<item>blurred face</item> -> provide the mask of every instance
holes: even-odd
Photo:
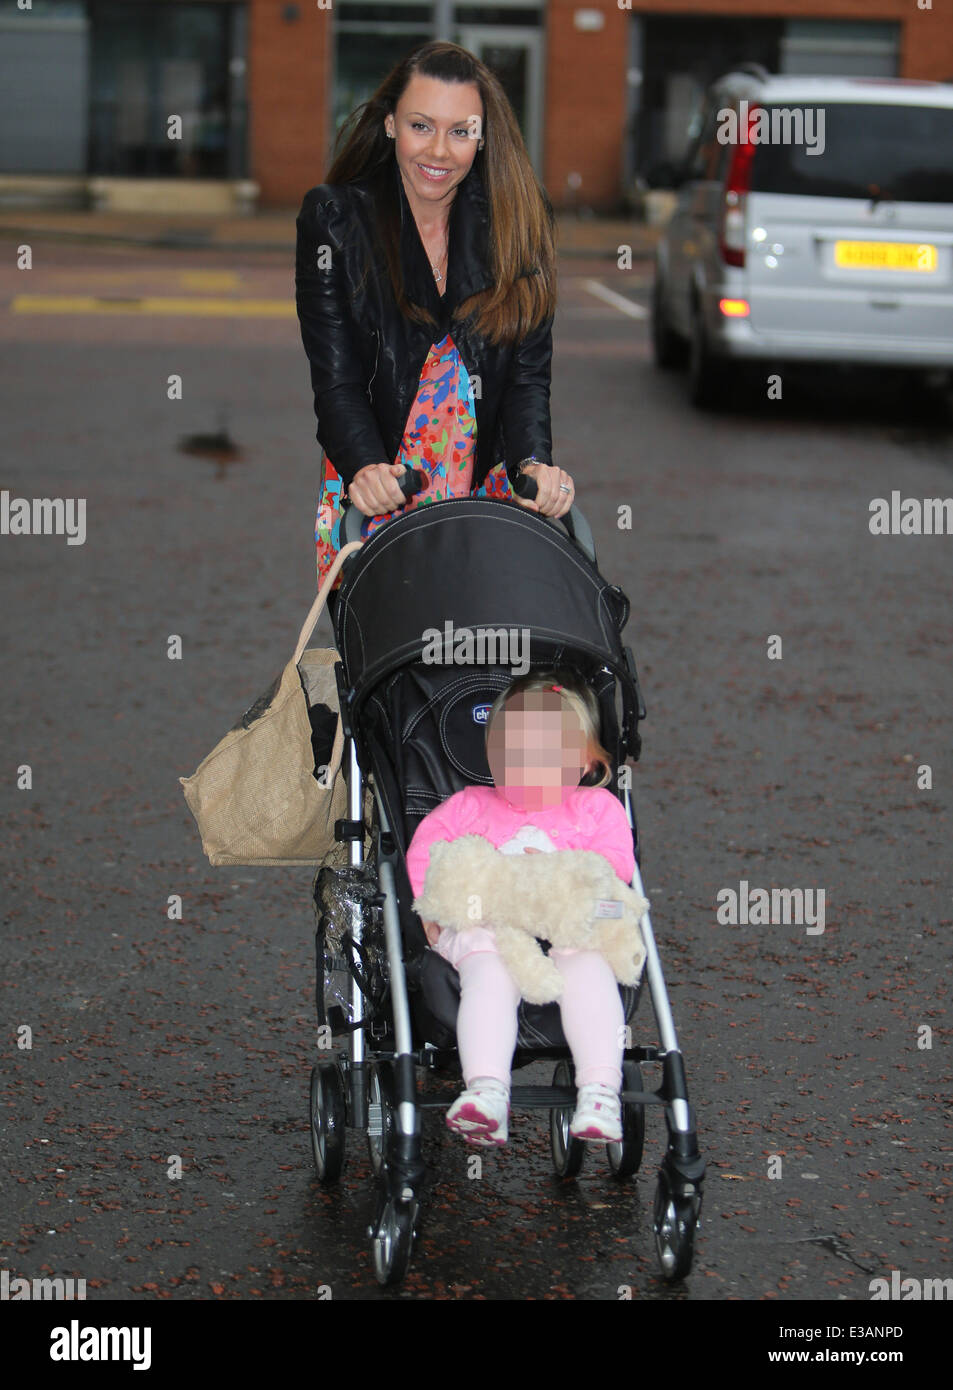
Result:
[[[576,788],[588,765],[586,736],[577,714],[555,691],[543,691],[515,696],[504,705],[489,728],[487,739],[488,763],[497,788],[514,806],[530,811],[560,804],[570,789]]]
[[[411,207],[449,205],[453,199],[455,189],[469,173],[482,135],[483,105],[477,84],[448,82],[416,73],[407,86],[393,115],[385,116],[385,130],[395,137],[396,156]]]

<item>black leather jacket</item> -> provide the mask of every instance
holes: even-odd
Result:
[[[375,270],[362,286],[362,246],[376,247],[371,184],[365,180],[339,186],[322,184],[306,192],[297,220],[296,301],[303,343],[310,362],[318,440],[346,486],[364,465],[395,461],[430,346],[449,330],[469,374],[474,377],[477,444],[472,486],[479,487],[492,467],[504,459],[512,482],[515,465],[528,455],[552,463],[550,400],[552,316],[516,345],[490,345],[465,322],[450,323],[449,312],[457,303],[493,283],[487,266],[488,200],[475,165],[458,188],[450,211],[450,252],[445,295],[440,296],[394,160],[393,173],[400,190],[401,216],[400,258],[409,298],[433,311],[439,325],[435,331],[409,322],[398,309],[380,250],[371,253]],[[319,266],[320,247],[330,248],[327,268]]]

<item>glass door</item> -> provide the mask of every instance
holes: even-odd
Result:
[[[216,4],[122,4],[109,0],[91,0],[91,107],[89,173],[116,176],[218,178],[234,177],[244,159],[236,157],[236,146],[244,137],[243,103],[234,101],[236,66],[230,59],[230,23],[238,18],[231,6]],[[181,117],[181,139],[169,139],[169,116]]]
[[[542,181],[542,33],[537,29],[512,26],[473,25],[458,27],[454,41],[470,51],[490,68],[499,79],[512,106],[521,129],[530,159],[538,176]]]

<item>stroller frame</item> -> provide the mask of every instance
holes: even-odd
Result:
[[[310,1121],[312,1152],[320,1183],[331,1186],[343,1172],[346,1128],[364,1130],[377,1185],[376,1213],[368,1228],[376,1280],[383,1285],[398,1284],[407,1271],[419,1216],[426,1170],[421,1151],[421,1110],[447,1106],[447,1097],[419,1094],[415,1069],[438,1070],[458,1062],[457,1048],[415,1047],[396,880],[400,853],[379,788],[371,775],[375,811],[372,850],[377,869],[378,893],[350,910],[349,1022],[332,1009],[329,1015],[347,1034],[347,1047],[315,1064],[311,1074]],[[637,1172],[642,1161],[646,1105],[663,1106],[667,1130],[667,1147],[658,1171],[652,1226],[662,1278],[668,1282],[684,1278],[691,1269],[701,1206],[705,1162],[699,1154],[694,1110],[689,1101],[685,1067],[648,909],[639,923],[646,954],[644,971],[658,1028],[659,1045],[627,1046],[623,1054],[623,1141],[605,1146],[612,1176],[622,1181]],[[578,1175],[588,1144],[569,1136],[569,1121],[576,1096],[569,1047],[519,1047],[513,1054],[513,1071],[536,1060],[557,1060],[552,1086],[512,1086],[510,1108],[548,1108],[554,1169],[566,1180]],[[336,824],[335,838],[348,844],[349,869],[365,865],[363,812],[366,776],[358,754],[358,734],[351,721],[351,692],[340,661],[335,665],[345,745],[343,766],[348,790],[348,818]],[[367,912],[380,912],[386,949],[387,976],[385,993],[368,1015],[365,1008],[368,980],[360,968]],[[316,1001],[319,1024],[324,1017],[324,928],[320,917],[316,933]],[[635,872],[630,886],[643,896],[638,839],[630,788],[625,787],[621,796],[635,843]],[[575,544],[595,565],[587,524],[574,506],[567,525]],[[661,1083],[656,1091],[645,1090],[640,1067],[642,1062],[662,1064]],[[625,647],[625,658],[637,696],[639,720],[646,714],[630,649]],[[390,1017],[381,1033],[378,1016],[389,995]],[[398,517],[376,534],[403,524]]]

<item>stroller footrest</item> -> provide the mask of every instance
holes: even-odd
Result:
[[[562,1107],[574,1105],[576,1098],[575,1087],[534,1086],[518,1086],[511,1089],[511,1107]],[[439,1108],[448,1109],[455,1097],[436,1098],[432,1097],[420,1097],[417,1102],[419,1108]]]
[[[565,1108],[575,1105],[577,1094],[575,1087],[561,1086],[516,1086],[511,1089],[511,1108]],[[621,1092],[621,1102],[626,1105],[666,1105],[666,1100],[655,1092],[625,1090]],[[438,1098],[432,1097],[418,1097],[417,1106],[422,1109],[436,1108],[447,1109],[452,1102],[445,1097]]]
[[[516,1107],[565,1107],[574,1105],[576,1100],[576,1091],[574,1087],[566,1086],[538,1086],[529,1085],[511,1087],[511,1106]]]
[[[577,1097],[576,1087],[560,1086],[518,1086],[511,1089],[511,1106],[516,1107],[557,1107],[562,1108],[575,1105]],[[622,1104],[666,1104],[663,1098],[653,1092],[625,1090],[621,1094]]]

